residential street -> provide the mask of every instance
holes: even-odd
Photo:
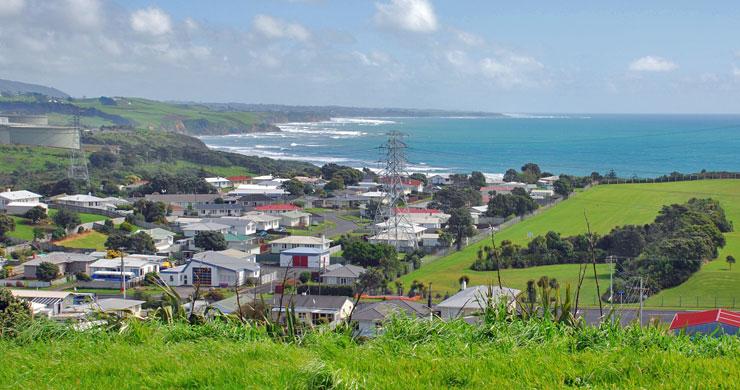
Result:
[[[358,225],[353,222],[349,221],[345,219],[339,218],[340,213],[332,211],[320,214],[327,220],[335,223],[335,227],[331,229],[326,230],[324,233],[327,238],[345,234],[353,231],[358,228]]]

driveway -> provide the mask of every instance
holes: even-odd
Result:
[[[356,230],[359,226],[353,222],[340,218],[338,212],[327,212],[321,214],[325,220],[333,222],[335,225],[335,227],[327,230],[324,233],[326,237],[332,237],[345,234]]]

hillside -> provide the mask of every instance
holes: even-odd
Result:
[[[159,173],[184,173],[228,176],[235,175],[262,174],[317,174],[318,168],[308,163],[293,161],[285,161],[210,150],[197,138],[177,133],[145,130],[131,131],[92,131],[83,135],[83,142],[88,150],[110,149],[115,153],[114,161],[108,163],[104,166],[89,165],[92,184],[100,184],[104,181],[120,184],[124,182],[126,176],[131,175],[147,178]],[[25,146],[0,145],[0,186],[37,190],[45,183],[55,182],[66,177],[69,164],[68,151],[53,148]]]
[[[55,88],[34,84],[2,79],[0,79],[0,94],[5,95],[30,94],[37,94],[55,98],[68,98],[69,95]]]
[[[711,197],[720,201],[727,214],[727,218],[737,224],[740,219],[740,180],[706,180],[702,181],[650,184],[604,185],[574,195],[569,199],[552,208],[496,234],[496,241],[509,240],[521,244],[529,243],[528,234],[541,235],[552,229],[566,236],[586,232],[583,212],[587,212],[593,231],[605,233],[615,226],[627,224],[644,224],[652,221],[664,204],[682,203],[693,197]],[[732,305],[732,297],[736,297],[740,305],[740,267],[734,267],[731,272],[724,261],[725,255],[740,253],[740,233],[736,230],[726,235],[727,245],[721,251],[718,259],[705,266],[682,285],[662,292],[648,301],[650,305],[670,304],[680,296],[684,297],[683,306],[689,306],[688,297],[696,304],[696,296],[700,296],[700,306],[714,306],[714,295],[722,297],[718,305]],[[401,281],[408,287],[414,279],[427,283],[432,282],[435,292],[453,292],[458,290],[458,278],[464,274],[469,276],[472,284],[482,284],[497,280],[495,271],[471,271],[470,266],[475,259],[478,248],[491,244],[487,239],[463,250],[425,265],[420,269],[402,277]],[[578,265],[566,264],[520,269],[506,269],[501,272],[504,284],[521,289],[526,286],[526,281],[545,275],[556,278],[563,284],[568,281],[575,287]],[[597,304],[592,272],[589,268],[583,291],[586,305]],[[605,286],[609,280],[609,265],[598,265],[598,272],[601,285]]]

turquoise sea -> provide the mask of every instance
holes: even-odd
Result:
[[[281,124],[281,132],[202,137],[203,142],[213,148],[280,159],[309,161],[318,165],[331,162],[358,167],[377,168],[382,152],[379,148],[389,131],[396,130],[406,134],[408,168],[410,172],[439,173],[480,171],[494,173],[520,167],[527,162],[537,162],[544,171],[584,175],[596,171],[604,173],[612,169],[621,177],[653,177],[676,171],[685,173],[712,170],[740,171],[740,115],[516,115],[489,117],[357,118],[337,118],[323,122]]]

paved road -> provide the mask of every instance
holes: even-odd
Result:
[[[336,224],[336,227],[326,230],[324,233],[326,237],[332,237],[345,234],[356,230],[359,226],[353,222],[338,217],[340,214],[336,212],[328,212],[321,214],[325,219],[325,220],[330,221]]]
[[[645,309],[643,312],[642,325],[647,325],[654,321],[657,321],[666,324],[670,324],[675,314],[680,311],[676,310],[657,310]],[[627,325],[636,321],[640,312],[636,309],[615,309],[616,314],[619,319],[622,326]],[[587,308],[587,309],[578,310],[588,324],[597,324],[600,322],[599,315],[600,317],[599,308]],[[604,307],[604,313],[608,313],[608,308]],[[686,312],[690,310],[682,310]]]

